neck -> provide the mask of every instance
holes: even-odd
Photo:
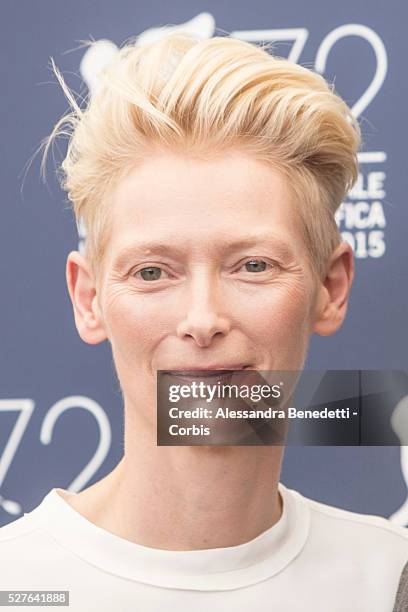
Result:
[[[154,435],[139,423],[125,423],[125,454],[121,461],[108,476],[79,494],[72,505],[90,520],[99,526],[121,537],[144,546],[169,550],[194,550],[235,546],[251,540],[275,524],[281,516],[282,509],[278,486],[283,450],[282,446],[210,446],[158,447]]]

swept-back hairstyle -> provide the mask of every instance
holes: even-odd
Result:
[[[100,75],[97,90],[87,97],[85,107],[81,108],[53,62],[54,71],[73,109],[60,119],[47,139],[41,167],[43,172],[48,149],[54,138],[62,134],[69,135],[67,153],[57,173],[73,207],[77,226],[82,222],[87,233],[85,253],[96,279],[106,250],[112,211],[110,195],[120,178],[140,164],[157,146],[186,154],[213,157],[235,146],[285,173],[290,195],[305,237],[312,267],[318,277],[323,278],[329,257],[341,240],[334,214],[358,176],[357,152],[361,141],[360,127],[347,105],[322,76],[306,68],[270,53],[266,46],[262,47],[230,37],[215,37],[200,41],[187,34],[172,33],[153,43],[137,46],[137,37],[127,42]]]

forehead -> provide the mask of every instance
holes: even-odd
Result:
[[[180,248],[190,246],[210,248],[256,239],[257,235],[291,245],[293,249],[299,248],[300,226],[285,175],[276,167],[257,160],[245,153],[233,151],[207,160],[174,153],[164,153],[151,156],[121,179],[111,197],[111,232],[109,249],[112,254],[143,241],[147,251],[157,242]]]

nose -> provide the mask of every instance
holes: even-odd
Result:
[[[179,338],[192,337],[200,348],[209,346],[215,336],[225,336],[229,332],[231,325],[229,318],[221,311],[225,309],[225,300],[221,294],[219,285],[216,280],[209,274],[202,273],[196,275],[189,285],[189,293],[185,315],[178,325],[177,334]]]

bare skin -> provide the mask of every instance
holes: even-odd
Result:
[[[108,476],[76,495],[67,497],[68,503],[90,521],[120,537],[145,546],[170,550],[192,550],[235,546],[251,540],[275,524],[282,514],[282,502],[277,489],[284,449],[280,446],[197,446],[172,447],[156,446],[156,371],[163,369],[203,368],[215,364],[241,364],[259,370],[302,370],[311,334],[330,335],[339,329],[345,317],[354,271],[351,246],[343,242],[337,247],[328,263],[327,277],[321,282],[312,275],[305,243],[283,177],[277,170],[236,150],[209,161],[166,152],[151,156],[119,183],[113,195],[111,232],[100,284],[93,278],[87,260],[75,250],[68,255],[66,275],[78,333],[85,342],[93,345],[109,339],[124,398],[125,430],[125,451],[122,460]],[[164,250],[139,245],[143,242],[167,244]],[[132,254],[123,255],[128,245],[136,247]],[[251,237],[252,244],[237,245]]]

